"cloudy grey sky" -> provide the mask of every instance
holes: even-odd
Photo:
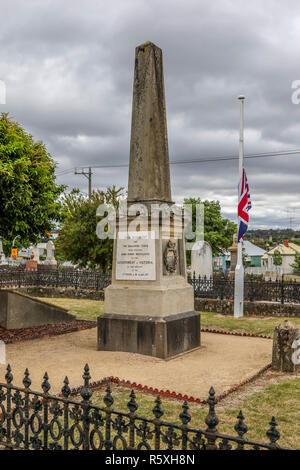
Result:
[[[170,161],[238,155],[239,106],[237,95],[246,94],[245,113],[245,154],[300,149],[300,105],[291,103],[292,82],[300,78],[300,3],[296,0],[276,1],[270,0],[207,0],[21,0],[0,1],[1,30],[0,79],[5,81],[7,88],[7,104],[0,106],[1,111],[7,111],[38,139],[42,139],[58,164],[57,173],[71,169],[58,177],[58,182],[87,191],[87,180],[82,176],[75,176],[72,168],[97,164],[127,164],[129,159],[132,89],[135,46],[148,40],[163,48]],[[299,191],[300,155],[245,160],[253,205],[250,221],[250,228],[270,226],[289,226],[288,213],[294,216],[293,227],[300,228],[300,208]],[[235,221],[238,162],[234,160],[196,164],[171,165],[173,199],[178,202],[189,196],[220,200],[223,214]],[[93,188],[103,188],[112,184],[127,186],[127,168],[94,169]]]

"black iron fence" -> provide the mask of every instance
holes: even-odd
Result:
[[[111,283],[111,275],[95,271],[79,270],[49,269],[44,269],[36,271],[26,271],[23,269],[0,269],[0,287],[15,287],[38,286],[69,287],[96,290],[101,290],[106,287]],[[265,281],[262,277],[246,276],[244,283],[244,299],[251,301],[265,301],[287,303],[287,302],[300,303],[300,283],[293,280],[285,280],[283,277],[275,281]],[[194,275],[187,280],[194,287],[194,297],[228,299],[233,299],[234,295],[234,278],[217,276],[211,277],[197,277]]]
[[[267,281],[262,278],[253,276],[246,276],[244,282],[244,299],[251,301],[263,301],[287,303],[300,303],[300,283],[296,282],[296,280],[286,280],[282,277],[274,281]],[[227,299],[233,299],[234,295],[234,278],[215,276],[217,277],[196,277],[194,274],[189,280],[194,289],[195,297]]]
[[[187,402],[183,403],[178,424],[162,420],[164,412],[159,395],[153,403],[153,417],[145,417],[138,414],[138,405],[133,389],[130,394],[126,412],[116,411],[113,407],[114,399],[108,382],[102,406],[95,406],[91,400],[92,395],[89,368],[86,364],[83,375],[84,383],[78,400],[72,396],[67,376],[64,381],[60,396],[49,395],[49,391],[51,387],[47,373],[45,373],[41,393],[30,390],[31,382],[27,368],[23,380],[24,388],[14,386],[11,366],[7,366],[6,383],[0,383],[0,447],[8,449],[57,450],[77,449],[82,450],[164,450],[235,450],[273,450],[282,449],[277,443],[280,437],[275,418],[271,418],[266,434],[268,442],[264,443],[246,439],[248,429],[242,411],[238,414],[234,428],[236,435],[221,434],[217,429],[218,421],[215,409],[216,401],[214,389],[210,389],[207,402],[208,408],[204,429],[190,427],[191,416]]]
[[[54,269],[31,271],[26,271],[23,269],[12,269],[8,270],[0,270],[0,287],[17,287],[36,286],[69,287],[96,290],[100,290],[108,286],[111,282],[111,276],[107,274],[95,271],[74,270]]]

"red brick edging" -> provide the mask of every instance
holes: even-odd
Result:
[[[259,338],[272,339],[272,336],[268,335],[258,334],[246,332],[231,331],[229,330],[215,328],[201,327],[201,331],[203,332],[230,335],[239,336],[250,337]]]
[[[171,398],[188,402],[200,404],[207,404],[207,400],[205,399],[196,398],[192,396],[185,395],[168,390],[159,390],[156,388],[145,386],[116,377],[110,376],[111,377],[106,377],[99,381],[90,383],[90,389],[97,389],[101,386],[109,384],[114,383],[120,386],[131,388],[157,396],[158,395],[162,397]],[[253,381],[260,376],[270,368],[271,368],[271,363],[265,366],[256,373],[250,377],[246,379],[217,396],[216,399],[219,402],[225,398],[230,394],[236,391],[243,386]],[[73,388],[70,395],[78,395],[83,387],[79,386],[80,387]]]
[[[196,398],[192,396],[185,395],[168,390],[162,390],[133,382],[116,377],[110,376],[96,382],[92,382],[89,386],[93,389],[96,389],[103,385],[114,383],[118,385],[134,389],[155,395],[159,395],[163,397],[171,398],[199,404],[207,404],[207,400],[205,399]],[[219,395],[215,398],[218,402],[222,400],[232,393],[236,391],[243,386],[253,381],[260,376],[270,368],[272,364],[269,363],[252,376],[235,385]],[[201,330],[203,332],[221,334],[238,336],[259,338],[272,339],[270,335],[266,335],[244,332],[239,332],[214,328],[202,327]],[[82,389],[82,385],[72,389],[71,394],[75,395],[79,394]]]

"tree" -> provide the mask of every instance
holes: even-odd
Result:
[[[54,227],[55,221],[60,220],[60,207],[59,197],[65,187],[57,185],[55,181],[55,164],[43,143],[34,141],[32,136],[28,133],[16,122],[9,118],[7,113],[1,113],[0,118],[0,236],[3,240],[4,251],[8,254],[13,240],[18,234],[18,245],[26,247],[31,243],[35,243]]]
[[[296,253],[295,256],[294,262],[291,266],[293,269],[295,274],[299,274],[300,272],[300,253]]]
[[[245,252],[245,250],[243,247],[242,254],[242,261],[244,268],[250,267],[251,265],[251,261],[250,259]]]
[[[282,256],[279,250],[277,249],[275,249],[273,254],[272,256],[273,260],[273,264],[276,266],[277,270],[278,274],[279,272],[279,266],[281,266],[283,261]]]
[[[89,199],[82,195],[78,189],[73,189],[69,194],[65,194],[63,198],[63,209],[62,213],[63,219],[58,236],[55,242],[56,248],[56,253],[60,259],[69,260],[80,267],[99,268],[105,271],[110,270],[112,265],[113,247],[113,240],[108,238],[104,240],[97,238],[96,229],[97,222],[102,218],[96,218],[96,213],[98,206],[104,203],[118,207],[119,198],[121,197],[123,188],[117,189],[113,186],[104,191],[94,191]]]
[[[204,240],[208,242],[212,249],[213,256],[223,254],[225,249],[232,245],[233,235],[237,230],[236,224],[227,219],[222,217],[221,212],[220,201],[210,201],[206,200],[202,202],[200,198],[189,198],[184,200],[184,204],[189,204],[192,209],[192,227],[194,232],[196,229],[196,205],[203,202],[204,206]],[[187,251],[187,262],[190,263],[190,251]]]

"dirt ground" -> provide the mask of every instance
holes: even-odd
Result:
[[[85,363],[89,363],[92,379],[96,381],[107,376],[113,376],[161,389],[167,389],[199,398],[206,398],[211,384],[215,388],[217,395],[252,375],[271,361],[272,340],[265,339],[242,337],[208,333],[202,333],[202,345],[200,349],[168,361],[146,356],[131,353],[117,352],[105,352],[96,350],[96,328],[58,336],[6,345],[6,361],[11,364],[15,385],[21,385],[25,367],[29,369],[32,382],[31,389],[39,392],[44,372],[48,372],[52,393],[59,392],[63,384],[63,379],[67,374],[72,388],[82,384],[82,374]],[[4,382],[5,366],[0,364],[0,382]]]

